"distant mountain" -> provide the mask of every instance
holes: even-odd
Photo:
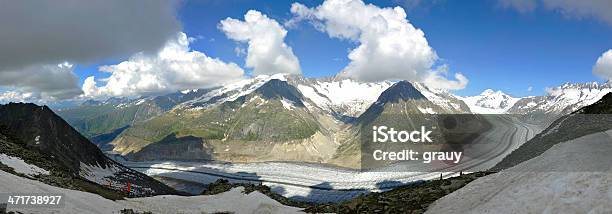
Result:
[[[389,81],[373,82],[362,82],[345,78],[337,78],[310,79],[293,77],[288,79],[295,84],[302,93],[316,105],[340,120],[347,122],[353,121],[367,110],[380,96],[386,90],[395,83]],[[446,112],[463,113],[470,113],[469,107],[462,101],[447,91],[432,89],[421,83],[410,83],[429,100],[441,108]]]
[[[473,113],[486,114],[512,114],[529,115],[538,120],[555,119],[560,116],[573,112],[580,108],[591,104],[602,98],[606,94],[612,91],[612,83],[607,83],[601,84],[594,81],[589,83],[566,83],[558,87],[552,88],[547,90],[547,94],[543,96],[533,96],[518,98],[513,97],[500,91],[495,91],[491,89],[487,89],[480,94],[475,96],[462,97],[461,99],[467,104]]]
[[[368,124],[381,119],[379,117],[388,116],[390,117],[384,119],[402,119],[397,116],[402,116],[426,114],[445,113],[445,110],[434,104],[430,101],[408,81],[400,81],[391,86],[380,95],[376,102],[369,107],[357,120],[359,124]]]
[[[135,123],[147,120],[151,118],[162,114],[179,104],[201,96],[213,89],[198,89],[173,93],[161,96],[147,97],[142,97],[137,99],[119,98],[110,98],[104,101],[87,100],[79,106],[71,108],[57,110],[58,114],[81,133],[90,139],[95,144],[102,148],[107,149],[109,148],[107,144],[123,130]]]
[[[606,131],[612,129],[612,116],[609,115],[612,113],[612,93],[608,93],[598,101],[590,105],[583,107],[572,113],[561,117],[553,122],[550,126],[507,156],[492,169],[496,170],[500,170],[508,168],[535,157],[543,153],[554,145],[581,137],[587,135],[598,132]]]
[[[192,155],[188,157],[195,159],[204,159],[245,160],[263,158],[274,158],[291,159],[293,155],[305,157],[309,152],[313,156],[328,156],[334,152],[330,128],[337,125],[333,123],[333,119],[304,98],[300,91],[283,79],[270,79],[248,93],[231,100],[226,96],[220,95],[227,101],[217,104],[200,105],[189,107],[195,103],[187,103],[152,119],[134,125],[124,131],[113,141],[114,151],[135,159],[146,159],[148,151],[156,151],[160,148],[172,149],[173,154],[179,151],[190,151],[190,154],[201,154],[199,158]],[[183,156],[158,154],[151,157],[159,159],[186,159],[187,153]],[[306,150],[323,145],[331,148],[305,151],[300,154],[299,150]],[[295,150],[295,154],[288,154],[290,150]]]
[[[370,108],[368,115],[380,108],[375,103],[403,101],[408,95],[420,97],[416,100],[396,105],[406,105],[412,114],[470,113],[469,107],[461,100],[447,91],[431,89],[422,84],[402,81],[396,83],[388,82],[367,83],[349,79],[335,78],[314,79],[282,74],[269,76],[263,75],[215,88],[205,89],[189,90],[161,96],[133,99],[115,98],[104,101],[87,101],[77,108],[59,110],[63,117],[105,151],[114,151],[137,160],[165,159],[235,159],[239,157],[247,159],[263,156],[261,151],[271,150],[264,159],[276,160],[284,152],[287,160],[296,159],[301,160],[306,157],[292,157],[285,154],[291,149],[307,150],[307,159],[323,161],[333,154],[339,145],[351,138],[348,129],[357,123]],[[265,142],[260,144],[236,145],[246,142]],[[396,95],[401,96],[394,100],[384,100]],[[168,153],[158,152],[163,149],[172,151]],[[385,108],[394,108],[394,103]]]
[[[184,110],[189,109],[201,109],[206,108],[226,102],[235,100],[240,97],[251,93],[260,87],[271,79],[275,79],[286,80],[286,75],[280,74],[275,75],[260,75],[249,79],[245,79],[237,82],[225,85],[215,88],[209,89],[204,93],[183,102],[179,105],[176,106],[176,108]]]
[[[290,79],[297,87],[304,96],[310,100],[317,106],[338,119],[344,121],[349,122],[363,113],[371,104],[375,102],[382,92],[393,84],[387,81],[371,83],[361,82],[349,79],[339,79],[335,78],[319,79],[310,79],[294,77]]]
[[[412,83],[415,88],[424,95],[427,99],[441,108],[444,109],[446,114],[447,113],[464,114],[473,113],[468,105],[459,97],[451,93],[447,90],[437,89],[431,88],[422,83],[415,82],[417,83]]]
[[[438,114],[451,113],[430,101],[411,83],[407,81],[399,81],[394,84],[381,93],[377,100],[362,114],[357,118],[344,135],[345,136],[344,143],[340,145],[334,158],[331,162],[335,164],[362,169],[376,166],[371,165],[370,162],[365,163],[362,157],[371,157],[367,152],[372,138],[371,131],[373,126],[377,126],[384,125],[388,127],[392,127],[398,130],[419,130],[421,126],[432,127],[437,123],[436,118]]]
[[[345,78],[312,78],[283,74],[263,75],[208,89],[193,89],[160,96],[141,97],[137,99],[113,98],[103,101],[87,101],[77,108],[58,110],[59,114],[78,130],[106,152],[113,151],[140,160],[163,159],[191,159],[254,160],[299,160],[308,159],[323,163],[340,148],[357,140],[355,130],[371,123],[401,121],[399,115],[409,115],[415,121],[426,118],[422,115],[449,114],[521,114],[526,121],[546,126],[559,117],[593,102],[605,92],[611,90],[610,84],[567,84],[549,91],[547,96],[516,98],[499,91],[489,89],[476,96],[460,97],[445,90],[433,89],[421,83],[381,81],[368,83]],[[307,157],[292,155],[280,156],[291,149],[308,151]],[[160,153],[161,149],[171,149],[171,153]]]
[[[487,89],[478,95],[469,97],[464,97],[460,98],[470,107],[471,112],[479,114],[503,114],[507,112],[520,98],[515,98],[500,91],[495,91],[491,89]]]
[[[592,104],[601,99],[603,96],[612,91],[612,83],[609,82],[602,84],[595,82],[589,83],[567,83],[555,88],[549,89],[547,95],[543,96],[538,96],[526,97],[519,100],[512,108],[508,109],[507,113],[516,114],[527,114],[534,115],[538,114],[561,115],[568,114],[577,110],[582,107]]]
[[[107,185],[111,182],[114,186],[110,189],[120,189],[125,187],[128,181],[133,184],[135,195],[154,194],[163,194],[174,193],[175,191],[161,183],[141,173],[127,168],[105,156],[102,152],[46,106],[38,106],[33,104],[11,103],[4,105],[0,105],[0,138],[5,140],[0,141],[0,153],[15,158],[21,159],[51,172],[49,176],[40,177],[41,180],[59,185],[82,189],[92,185],[76,181],[83,179],[101,185]],[[102,187],[97,187],[98,191]]]

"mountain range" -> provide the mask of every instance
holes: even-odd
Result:
[[[612,90],[612,83],[565,84],[559,87],[550,89],[548,95],[516,98],[499,91],[489,89],[476,96],[461,97],[444,90],[433,89],[421,83],[402,81],[363,82],[342,78],[307,78],[300,76],[278,74],[271,76],[263,75],[214,88],[186,90],[165,95],[134,98],[113,98],[103,101],[90,100],[76,107],[56,111],[80,132],[105,151],[119,154],[138,160],[177,159],[181,160],[202,159],[211,159],[233,161],[300,161],[334,163],[344,165],[357,160],[344,160],[357,149],[350,145],[358,144],[361,126],[375,121],[395,120],[386,115],[410,114],[412,118],[421,114],[515,114],[528,115],[532,121],[541,122],[544,128],[559,117],[593,103]]]
[[[471,117],[481,114],[519,114],[532,121],[549,119],[541,124],[548,128],[514,150],[492,169],[504,170],[540,157],[561,142],[570,141],[589,134],[611,129],[612,119],[604,115],[611,114],[612,84],[567,84],[551,89],[546,96],[515,98],[500,91],[486,90],[481,94],[471,97],[461,97],[443,90],[432,89],[423,84],[406,81],[369,83],[337,78],[315,79],[285,75],[260,76],[215,88],[187,90],[160,96],[133,98],[110,98],[106,100],[89,100],[77,107],[53,111],[47,107],[32,104],[14,103],[0,106],[0,170],[55,186],[94,193],[110,199],[125,198],[125,186],[132,184],[132,197],[163,194],[182,194],[160,182],[110,159],[104,153],[117,153],[130,160],[141,161],[170,160],[218,160],[234,162],[293,161],[330,164],[347,167],[362,167],[362,139],[370,139],[371,127],[380,123],[412,130],[421,125],[436,126],[440,115],[467,115]]]

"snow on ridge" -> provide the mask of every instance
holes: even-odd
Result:
[[[547,89],[547,95],[543,96],[526,97],[522,99],[509,111],[513,113],[527,113],[538,112],[558,114],[563,113],[570,113],[577,110],[582,107],[593,104],[599,100],[605,95],[612,92],[612,84],[610,83],[600,84],[596,82],[592,82],[590,83],[573,83],[575,84],[566,83],[560,86]]]
[[[462,109],[460,104],[457,102],[461,102],[461,99],[453,94],[450,93],[446,90],[440,89],[436,89],[428,87],[422,83],[414,82],[416,83],[412,83],[415,88],[424,96],[430,101],[436,105],[442,108],[451,112],[466,112],[470,109]]]
[[[26,163],[25,161],[18,157],[11,156],[4,154],[0,154],[0,162],[5,165],[14,169],[15,172],[23,174],[30,176],[43,174],[44,175],[48,175],[51,173],[50,172],[35,165]]]
[[[262,75],[262,78],[268,77],[269,80],[273,79],[277,79],[283,81],[287,81],[287,77],[289,74],[284,73],[280,73],[278,74],[274,74],[270,76],[264,75]]]
[[[592,104],[599,100],[608,93],[612,92],[612,88],[598,87],[582,87],[584,88],[576,87],[572,87],[567,86],[563,87],[558,87],[554,89],[548,89],[549,96],[553,98],[548,106],[553,109],[557,111],[564,110],[558,108],[574,107],[570,110],[572,111],[576,110],[581,107]]]
[[[485,89],[481,94],[474,96],[460,97],[468,106],[473,113],[482,114],[504,114],[518,102],[522,98],[516,98],[506,94],[501,91],[495,91],[491,89]]]
[[[335,112],[354,117],[358,116],[366,110],[370,105],[376,101],[382,92],[392,85],[392,83],[388,81],[372,83],[359,82],[349,79],[344,79],[342,80],[328,80],[330,81],[318,80],[311,84],[299,84],[297,87],[300,92],[307,98],[314,102],[314,104],[330,112]]]
[[[217,104],[229,101],[233,101],[240,97],[251,93],[271,79],[276,78],[280,78],[284,76],[275,76],[261,75],[253,78],[241,80],[224,86],[217,89],[211,91],[195,99],[186,102],[180,105],[181,107],[189,109],[205,107],[206,106],[193,106],[197,103],[202,103],[211,101],[214,97],[221,97],[221,99],[217,100],[213,103],[211,105]]]

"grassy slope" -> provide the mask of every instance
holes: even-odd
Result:
[[[188,136],[198,137],[207,140],[218,140],[222,139],[244,141],[283,141],[308,138],[318,131],[319,125],[314,117],[308,114],[304,108],[296,108],[292,110],[285,109],[279,100],[270,100],[266,103],[259,105],[253,102],[246,102],[251,98],[245,97],[244,98],[207,109],[197,110],[174,110],[141,123],[136,124],[122,133],[119,138],[125,137],[139,139],[143,139],[145,144],[159,141],[172,134],[176,134],[177,137]]]

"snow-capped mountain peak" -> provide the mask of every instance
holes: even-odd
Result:
[[[538,113],[551,114],[565,114],[570,113],[580,108],[594,103],[599,100],[605,95],[612,92],[612,83],[608,82],[603,84],[596,82],[589,82],[587,83],[566,83],[560,86],[547,89],[547,95],[543,96],[527,97],[522,99],[513,107],[508,111],[509,113],[528,114]]]
[[[463,97],[462,100],[468,105],[470,109],[473,113],[484,114],[502,114],[507,112],[520,98],[516,98],[509,95],[501,91],[496,91],[492,89],[486,89],[480,94],[475,96]]]
[[[356,117],[365,111],[370,105],[376,101],[382,92],[392,85],[392,83],[387,81],[371,83],[362,82],[349,79],[324,79],[326,80],[304,81],[298,83],[297,87],[304,96],[321,108],[335,115],[341,116]]]
[[[445,110],[450,113],[470,113],[469,107],[457,96],[451,93],[447,90],[437,89],[428,87],[422,83],[416,82],[412,85],[420,92],[430,101]]]

